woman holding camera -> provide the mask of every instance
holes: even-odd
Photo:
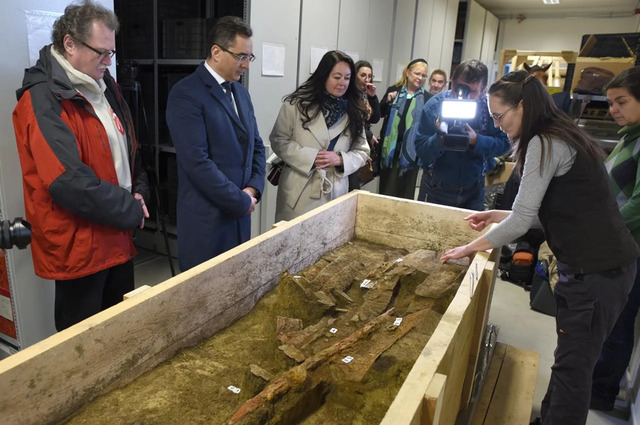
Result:
[[[428,78],[428,65],[426,60],[420,58],[413,60],[404,68],[402,78],[392,86],[388,88],[381,102],[381,112],[384,117],[381,135],[380,164],[380,180],[379,193],[414,200],[418,169],[417,165],[401,154],[405,143],[412,143],[411,139],[414,135],[416,126],[425,103],[432,95],[424,90],[423,86]]]
[[[541,407],[542,424],[584,425],[588,412],[593,371],[604,341],[613,327],[626,301],[634,280],[639,250],[620,213],[611,192],[600,146],[556,107],[548,92],[536,78],[522,70],[507,74],[489,88],[489,107],[495,124],[505,132],[514,145],[514,154],[521,177],[520,187],[512,211],[485,211],[472,214],[465,218],[472,229],[480,231],[492,223],[500,223],[469,244],[451,249],[444,253],[441,261],[473,255],[476,251],[499,247],[512,241],[539,223],[558,262],[559,280],[555,287],[557,310],[556,319],[558,340],[549,386]]]
[[[348,192],[348,176],[364,165],[370,151],[365,137],[364,128],[367,112],[362,93],[356,86],[354,63],[349,56],[339,51],[330,51],[323,56],[317,68],[308,80],[285,98],[270,136],[271,145],[275,154],[286,163],[279,180],[275,220],[290,220]]]

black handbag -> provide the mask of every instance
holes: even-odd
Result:
[[[279,159],[271,163],[271,167],[267,179],[272,185],[276,186],[278,185],[280,176],[285,165],[285,161]]]

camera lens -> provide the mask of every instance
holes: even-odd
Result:
[[[20,249],[25,249],[31,241],[31,224],[19,217],[10,222],[9,220],[0,221],[0,249],[11,249],[14,245]]]

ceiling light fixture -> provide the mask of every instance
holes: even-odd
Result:
[[[555,4],[559,4],[561,2],[558,0],[543,0],[543,3],[547,5]]]

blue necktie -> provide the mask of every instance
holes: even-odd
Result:
[[[231,89],[231,84],[228,82],[226,81],[221,84],[225,92],[225,94],[228,100],[231,104],[233,107],[233,101]]]

